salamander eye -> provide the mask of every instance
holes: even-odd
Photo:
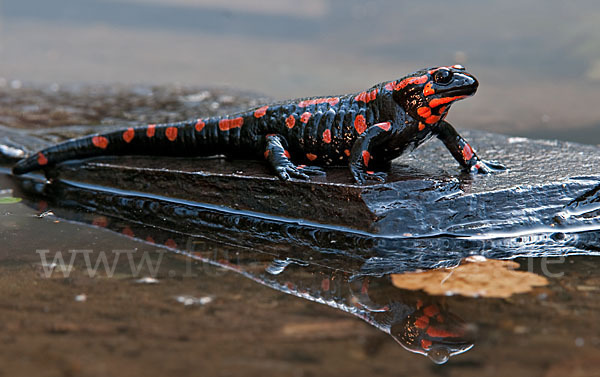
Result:
[[[444,69],[439,69],[434,73],[433,78],[436,83],[443,84],[447,84],[452,80],[453,74],[450,70]]]

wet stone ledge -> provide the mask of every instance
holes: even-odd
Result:
[[[563,232],[597,229],[600,197],[600,148],[565,142],[523,139],[476,131],[462,131],[482,158],[501,161],[510,169],[500,174],[473,176],[463,173],[441,142],[434,140],[415,151],[394,161],[386,184],[354,185],[347,168],[330,168],[324,178],[318,177],[309,182],[297,180],[282,182],[272,175],[263,161],[230,161],[218,158],[110,157],[64,163],[46,172],[52,179],[100,186],[108,190],[120,190],[123,196],[135,191],[138,195],[166,197],[170,199],[217,206],[225,210],[248,211],[259,216],[282,217],[302,223],[306,221],[358,230],[385,237],[414,237],[438,235],[492,236],[541,232]],[[26,121],[16,124],[20,129],[0,127],[0,151],[20,149],[29,152],[66,138],[98,131],[99,127],[86,125],[101,122],[108,128],[142,124],[150,119],[169,121],[232,112],[241,108],[262,103],[258,97],[234,92],[185,89],[134,88],[117,92],[95,88],[87,97],[94,100],[89,104],[80,99],[74,102],[64,117],[64,124],[82,123],[74,127],[29,129]],[[0,111],[7,125],[22,119],[35,119],[41,108],[26,104],[40,96],[43,107],[73,97],[72,91],[52,93],[37,90],[20,99],[19,94],[11,93],[0,102]],[[16,104],[22,106],[19,117],[6,111],[1,104]],[[111,97],[127,98],[116,111]],[[93,105],[93,117],[86,107]],[[5,156],[5,166],[10,163],[10,157]],[[165,93],[171,94],[173,99],[169,102]],[[128,116],[118,119],[119,112]],[[168,106],[167,114],[161,107]],[[181,110],[182,117],[175,116]]]

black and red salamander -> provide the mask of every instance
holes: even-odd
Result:
[[[177,123],[149,125],[69,140],[38,152],[18,162],[13,169],[14,174],[22,174],[67,160],[104,155],[147,155],[198,156],[225,155],[232,158],[265,158],[280,179],[287,181],[290,177],[308,179],[308,174],[323,174],[318,167],[305,165],[327,166],[348,164],[356,182],[363,183],[368,180],[385,181],[386,173],[377,171],[405,152],[414,149],[433,136],[437,136],[465,170],[475,173],[487,173],[505,168],[500,164],[481,160],[472,148],[444,118],[453,102],[475,94],[479,82],[460,65],[420,70],[399,80],[380,83],[363,92],[337,96],[306,98],[263,106],[228,116],[196,119]]]

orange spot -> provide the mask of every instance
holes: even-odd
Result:
[[[106,217],[102,216],[98,216],[93,218],[92,225],[94,225],[100,227],[106,227],[108,224],[108,220]]]
[[[331,131],[328,129],[324,131],[322,137],[323,135],[323,142],[326,143],[331,143]]]
[[[289,115],[286,119],[285,124],[286,122],[286,126],[290,129],[294,127],[295,123],[295,117],[293,115]]]
[[[97,147],[103,149],[107,148],[108,144],[108,140],[106,137],[100,136],[96,136],[92,138],[92,144]]]
[[[365,118],[362,114],[358,114],[360,115],[357,115],[354,121],[354,125],[356,130],[358,133],[358,134],[362,134],[366,129],[367,127]]]
[[[291,157],[289,152],[286,150],[284,150],[283,155],[289,159]]]
[[[385,131],[389,131],[391,127],[391,123],[389,122],[382,122],[374,125],[384,130]]]
[[[235,128],[240,128],[243,124],[243,118],[241,117],[236,117],[238,118],[230,119],[223,119],[219,121],[219,129],[222,131],[226,131]]]
[[[415,326],[418,328],[423,329],[427,328],[429,324],[429,317],[425,316],[420,316],[415,322]]]
[[[261,107],[256,110],[255,109],[254,116],[255,118],[259,118],[263,117],[266,113],[267,110],[269,106],[264,106],[262,107]]]
[[[431,327],[427,329],[427,334],[432,337],[442,338],[453,337],[457,337],[460,335],[459,334],[451,332],[441,329],[433,327]]]
[[[45,155],[40,152],[39,154],[38,152],[37,163],[41,166],[48,164],[48,160],[45,156]]]
[[[337,97],[330,97],[328,98],[317,98],[304,100],[298,103],[299,108],[300,107],[306,107],[312,105],[316,105],[324,103],[327,103],[332,106],[336,105],[341,100]]]
[[[400,90],[404,88],[409,85],[416,84],[422,84],[428,81],[428,76],[426,75],[421,75],[423,76],[415,77],[410,77],[403,80],[399,82],[395,85],[394,90]]]
[[[317,155],[311,153],[307,153],[306,156],[308,160],[313,161],[317,159]]]
[[[432,346],[432,342],[428,340],[424,339],[422,339],[421,342],[421,347],[426,350],[427,350]]]
[[[441,107],[438,111],[440,114],[442,114],[446,111],[447,107],[448,106],[445,106]]]
[[[337,97],[331,97],[326,100],[327,103],[332,106],[336,105],[341,100]]]
[[[131,142],[135,135],[135,132],[133,128],[128,128],[123,134],[122,136],[123,140],[127,143]]]
[[[367,103],[376,99],[378,93],[378,89],[375,89],[370,92],[363,91],[356,96],[355,97],[355,101]]]
[[[133,231],[132,230],[129,226],[127,226],[122,230],[122,234],[127,236],[129,237],[133,237],[135,236]]]
[[[429,317],[435,316],[435,315],[439,313],[439,310],[437,306],[433,305],[429,305],[423,309],[424,314]]]
[[[178,131],[176,127],[168,127],[165,131],[165,136],[166,136],[168,140],[173,141],[177,138]]]
[[[321,289],[324,291],[329,291],[330,287],[330,280],[328,278],[324,278],[321,283]]]
[[[264,158],[267,159],[268,159],[270,152],[271,151],[267,150],[264,152]]]
[[[362,153],[362,155],[365,167],[366,166],[368,166],[369,161],[371,157],[370,153],[366,150],[363,150]]]
[[[146,133],[147,137],[150,138],[154,136],[155,135],[155,131],[156,125],[154,124],[149,124],[147,128]]]
[[[197,132],[201,132],[205,126],[206,125],[205,123],[202,119],[198,119],[196,125],[195,123],[195,128]]]
[[[429,96],[435,94],[435,90],[432,87],[432,82],[428,82],[425,86],[423,92],[424,96]]]
[[[344,153],[346,156],[350,156],[350,150],[349,149],[345,149],[344,152]]]
[[[418,127],[419,131],[420,131],[424,130],[426,126],[425,125],[424,123],[420,122],[419,123]]]
[[[440,120],[440,116],[432,115],[425,119],[425,122],[428,124],[432,124],[438,122]]]
[[[371,175],[374,174],[374,171],[367,171],[366,170],[367,174]]]
[[[397,85],[397,81],[391,81],[393,82],[389,82],[385,85],[385,89],[387,90],[391,90],[390,91],[394,90],[395,86]]]
[[[428,107],[421,107],[417,109],[417,111],[418,115],[424,118],[431,116],[431,109]]]
[[[468,97],[466,96],[456,96],[452,97],[438,98],[433,99],[429,102],[429,106],[433,108],[442,105],[461,99]]]
[[[170,248],[177,248],[177,244],[173,239],[169,238],[165,243],[165,247],[166,246]]]
[[[472,149],[469,144],[465,144],[465,145],[462,150],[462,154],[465,161],[470,161],[474,154]]]
[[[310,112],[306,112],[302,114],[300,120],[301,122],[306,124],[309,120],[312,115]]]

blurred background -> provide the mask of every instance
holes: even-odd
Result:
[[[400,1],[394,0],[110,0],[0,0],[0,86],[17,88],[28,83],[57,86],[74,83],[110,83],[177,84],[209,87],[222,86],[264,94],[275,99],[344,93],[363,90],[378,82],[395,79],[423,67],[460,63],[480,79],[481,85],[477,96],[455,106],[448,119],[458,128],[474,128],[515,135],[563,139],[595,144],[600,143],[600,4],[597,0],[521,0],[517,1],[443,0]]]

